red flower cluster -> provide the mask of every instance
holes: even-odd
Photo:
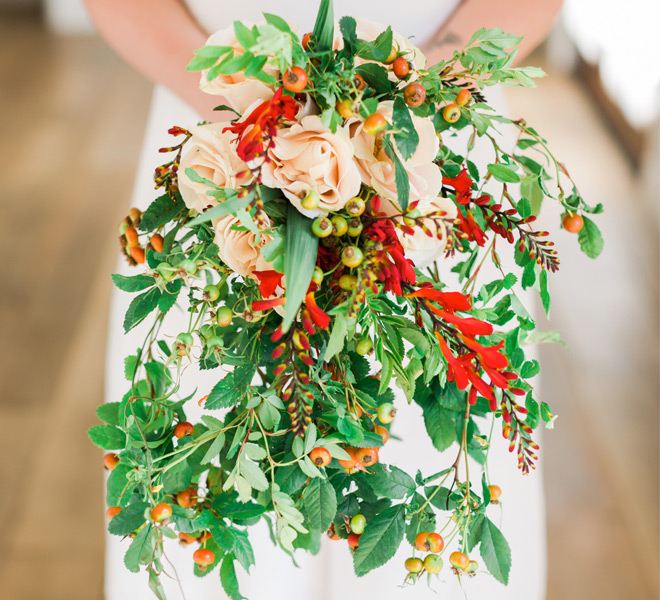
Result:
[[[384,283],[384,291],[391,291],[398,295],[403,295],[402,284],[414,284],[416,280],[413,262],[405,257],[404,250],[397,235],[395,226],[391,219],[385,218],[379,218],[365,228],[364,235],[369,239],[382,245],[382,250],[375,251],[371,261],[378,280]],[[377,195],[371,199],[374,216],[383,216],[385,213],[379,213],[380,199]]]
[[[273,137],[275,137],[278,129],[284,121],[295,122],[298,109],[298,105],[293,97],[283,95],[283,89],[281,86],[270,100],[265,101],[258,106],[242,121],[238,121],[227,127],[222,131],[230,131],[236,134],[238,139],[237,154],[246,163],[258,157],[265,156]]]
[[[476,403],[478,393],[488,400],[491,411],[497,410],[494,388],[508,389],[510,380],[518,379],[516,374],[506,370],[508,363],[507,359],[501,351],[504,345],[503,341],[494,346],[485,346],[476,341],[477,335],[490,335],[493,331],[493,325],[475,318],[457,315],[456,312],[465,312],[471,309],[470,297],[456,292],[444,292],[431,288],[422,288],[405,296],[409,298],[423,298],[429,311],[454,327],[436,329],[435,333],[442,353],[448,364],[448,381],[455,381],[460,391],[470,387],[468,398],[471,405]],[[446,339],[451,339],[458,348],[458,352],[451,351]],[[490,383],[486,383],[480,374],[481,369],[490,379]]]
[[[456,177],[452,178],[443,176],[443,185],[454,188],[456,201],[459,206],[457,217],[457,227],[469,241],[474,241],[480,246],[484,246],[487,238],[485,233],[475,220],[472,211],[467,207],[473,200],[476,205],[483,204],[489,200],[491,196],[483,195],[474,201],[472,198],[472,189],[473,182],[468,175],[465,167]]]

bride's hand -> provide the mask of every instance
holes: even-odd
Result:
[[[91,16],[99,32],[124,59],[153,81],[166,86],[194,108],[203,119],[216,122],[232,118],[232,113],[212,111],[214,107],[225,103],[222,97],[205,94],[199,90],[199,74],[186,71],[185,67],[193,57],[193,51],[205,45],[207,35],[195,21],[183,3],[178,0],[85,0]]]

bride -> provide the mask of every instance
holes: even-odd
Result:
[[[262,11],[272,12],[299,25],[301,32],[312,30],[318,4],[315,0],[241,0],[237,2],[207,0],[85,0],[101,34],[127,60],[157,83],[152,103],[132,205],[144,209],[154,197],[152,173],[162,159],[156,149],[171,144],[166,130],[173,125],[188,127],[201,120],[218,121],[232,118],[225,113],[212,111],[223,100],[198,91],[199,75],[184,70],[195,49],[203,46],[209,33],[228,26],[235,20],[259,21]],[[403,562],[411,550],[404,541],[396,557],[387,565],[359,579],[354,575],[347,546],[324,538],[319,556],[295,555],[298,568],[284,552],[274,547],[265,524],[251,534],[257,563],[249,574],[240,573],[241,591],[251,600],[369,598],[463,598],[463,592],[447,568],[433,590],[422,584],[402,588]],[[455,48],[461,48],[476,29],[486,26],[526,35],[520,49],[523,56],[544,38],[559,7],[560,0],[535,3],[518,0],[334,0],[336,17],[348,14],[392,25],[395,30],[412,38],[424,52],[430,65],[450,55]],[[542,600],[545,596],[545,525],[541,474],[537,472],[525,479],[516,468],[515,456],[509,455],[503,441],[496,435],[490,466],[491,479],[503,489],[501,526],[512,547],[513,562],[509,587],[504,587],[486,574],[464,582],[464,589],[471,598]],[[391,460],[405,469],[431,471],[446,458],[434,450],[424,430],[420,409],[414,404],[400,411],[394,432],[403,440],[388,447]],[[179,548],[174,541],[166,548],[167,562],[163,583],[170,600],[182,598],[201,600],[224,597],[217,572],[200,579],[192,575],[191,548]],[[142,332],[139,328],[123,336],[121,324],[130,297],[116,294],[111,310],[106,389],[108,401],[117,401],[124,393],[123,358],[134,351]],[[116,536],[107,536],[105,593],[107,600],[139,600],[152,598],[145,573],[132,574],[122,565],[127,543]],[[210,388],[218,374],[187,372],[189,390]],[[182,312],[169,316],[169,328],[176,336],[178,320],[186,317]],[[489,103],[502,106],[499,89],[488,89]],[[193,406],[186,408],[190,417],[195,417]],[[128,272],[127,265],[120,265],[120,272]]]

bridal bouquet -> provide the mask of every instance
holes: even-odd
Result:
[[[135,296],[124,318],[126,332],[150,317],[143,344],[125,360],[126,396],[97,409],[103,424],[90,429],[91,441],[107,451],[109,532],[133,538],[124,558],[127,569],[136,572],[145,565],[153,592],[163,598],[164,537],[192,545],[190,563],[201,577],[218,567],[221,583],[230,598],[241,598],[234,563],[248,570],[255,561],[248,534],[252,525],[265,518],[285,553],[300,548],[316,553],[323,533],[352,553],[357,577],[386,564],[402,543],[410,546],[410,557],[400,567],[406,584],[441,573],[442,577],[491,576],[507,584],[512,553],[489,510],[503,491],[488,477],[487,462],[492,435],[504,435],[523,475],[534,469],[539,448],[533,433],[542,424],[551,427],[555,417],[530,384],[540,365],[525,356],[530,344],[559,340],[557,331],[539,331],[516,290],[534,288],[549,311],[548,278],[560,263],[547,232],[533,228],[542,201],[546,196],[564,207],[563,228],[576,234],[583,251],[594,258],[603,246],[597,226],[585,214],[603,210],[586,204],[542,137],[524,121],[500,116],[488,105],[482,89],[499,83],[531,86],[540,69],[511,67],[519,38],[496,29],[477,31],[464,49],[436,65],[428,65],[419,48],[390,29],[347,16],[335,24],[331,1],[322,0],[314,31],[300,37],[295,27],[272,14],[256,25],[239,22],[213,35],[188,67],[201,73],[201,90],[223,97],[235,120],[173,129],[172,160],[157,169],[155,182],[164,191],[144,213],[134,208],[121,225],[121,245],[130,264],[144,266],[140,275],[113,277],[115,285]],[[439,452],[455,446],[455,456],[437,473],[408,472],[378,460],[396,413],[414,402],[422,407],[425,429]],[[205,413],[200,422],[189,423],[178,391],[190,365],[217,372],[217,385],[194,394]],[[492,163],[478,167],[469,158],[477,137],[492,145]],[[185,331],[166,331],[167,314],[178,302],[189,315]],[[496,127],[511,126],[519,133],[513,154],[499,144]],[[512,253],[518,273],[508,272],[499,256]],[[499,275],[483,282],[482,267],[493,262]],[[465,129],[463,150],[452,139]]]

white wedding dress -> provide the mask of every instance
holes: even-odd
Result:
[[[319,556],[296,553],[297,568],[285,553],[273,545],[266,527],[262,524],[250,531],[250,538],[255,551],[256,564],[248,575],[238,567],[241,592],[250,600],[326,600],[432,598],[463,599],[464,595],[445,560],[445,568],[431,590],[422,579],[414,586],[401,587],[405,574],[402,562],[411,554],[411,547],[404,540],[396,557],[385,566],[361,578],[354,575],[347,544],[324,537]],[[501,527],[511,546],[513,559],[509,587],[504,586],[482,571],[473,579],[461,578],[469,599],[510,600],[541,600],[545,597],[546,555],[544,502],[541,473],[537,471],[524,478],[517,469],[515,454],[510,454],[496,427],[489,469],[491,480],[503,489],[502,508],[493,506],[489,510],[490,518]],[[335,0],[335,17],[348,14],[392,24],[394,30],[413,38],[417,46],[423,46],[455,8],[459,0]],[[199,120],[194,112],[167,90],[157,87],[154,93],[132,205],[144,208],[155,198],[153,171],[163,160],[157,149],[172,144],[166,130],[172,125],[191,126]],[[310,0],[243,0],[231,2],[216,0],[188,0],[188,5],[200,24],[210,32],[227,26],[239,19],[259,21],[262,11],[272,12],[298,24],[302,32],[311,30],[319,2]],[[419,468],[427,475],[446,467],[454,460],[455,448],[441,455],[433,448],[425,430],[420,408],[400,398],[393,430],[403,441],[392,440],[381,453],[381,461],[395,464],[413,473]],[[121,292],[114,295],[111,308],[106,380],[107,401],[119,401],[128,388],[123,376],[123,358],[136,351],[145,330],[141,326],[127,335],[123,334],[122,321],[132,295]],[[148,586],[146,573],[132,574],[124,567],[123,556],[130,541],[107,534],[105,600],[146,600],[154,597]],[[182,548],[175,542],[166,539],[166,555],[176,569],[187,600],[208,600],[226,598],[217,569],[202,579],[192,574],[192,547]],[[189,392],[196,388],[206,394],[219,375],[218,370],[201,374],[188,370],[186,388]],[[174,338],[185,327],[186,313],[172,310],[164,332]],[[184,598],[177,581],[162,576],[168,599],[177,600]],[[193,422],[200,417],[194,399],[185,409]],[[487,90],[488,100],[502,108],[501,95],[495,90]],[[119,272],[134,273],[123,261],[118,268]],[[470,156],[478,163],[478,151]]]

